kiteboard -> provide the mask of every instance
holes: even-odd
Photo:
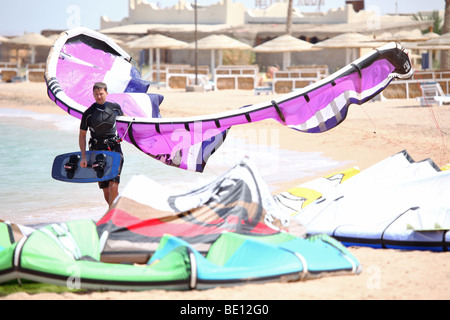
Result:
[[[86,151],[87,164],[87,168],[82,168],[80,164],[81,158],[81,152],[75,152],[58,155],[54,160],[52,168],[52,177],[56,180],[75,183],[85,183],[98,182],[112,179],[118,176],[122,160],[122,156],[119,152],[103,151]]]

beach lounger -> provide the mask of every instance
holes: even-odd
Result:
[[[255,95],[258,95],[262,93],[266,93],[266,95],[270,93],[273,93],[273,85],[271,82],[264,86],[261,86],[257,87],[254,89]]]
[[[419,102],[420,102],[421,106],[427,106],[435,104],[442,106],[443,103],[450,103],[450,95],[446,95],[443,91],[439,83],[435,82],[430,82],[428,83],[424,83],[420,84],[422,92],[422,97],[418,98]]]

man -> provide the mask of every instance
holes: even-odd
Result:
[[[81,157],[80,166],[84,168],[87,167],[86,150],[86,140],[87,130],[89,129],[91,138],[89,142],[89,150],[105,150],[118,152],[122,154],[120,142],[116,129],[116,116],[122,116],[123,112],[120,106],[115,103],[107,102],[108,91],[105,83],[99,82],[94,84],[93,88],[93,92],[96,103],[92,104],[83,114],[80,125],[79,140],[79,144],[81,152]],[[106,202],[111,206],[113,202],[118,195],[118,188],[120,181],[120,173],[122,169],[123,160],[117,177],[111,180],[99,182],[99,186],[103,191]]]

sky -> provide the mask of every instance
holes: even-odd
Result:
[[[79,26],[85,27],[96,30],[100,28],[100,17],[104,15],[114,21],[119,21],[128,15],[128,0],[13,0],[0,0],[3,5],[0,14],[0,35],[7,36],[15,36],[30,32],[40,33],[43,29],[64,30]],[[414,13],[421,11],[444,10],[446,0],[365,0],[365,6],[367,10],[371,8],[382,14],[391,13]],[[306,3],[316,3],[321,0],[294,0],[294,6],[304,12],[317,11],[317,5],[300,5]],[[325,12],[331,8],[345,5],[345,0],[322,0],[321,12]],[[158,3],[162,7],[169,7],[176,4],[179,0],[146,0],[151,3]],[[255,0],[232,0],[236,2],[242,2],[248,9],[255,8]],[[218,3],[220,0],[197,0],[198,5],[208,5]],[[192,2],[196,0],[186,0]]]

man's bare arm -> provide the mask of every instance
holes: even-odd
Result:
[[[79,145],[81,153],[81,160],[80,164],[83,168],[87,167],[86,150],[86,141],[87,131],[85,130],[80,130],[79,133]]]

